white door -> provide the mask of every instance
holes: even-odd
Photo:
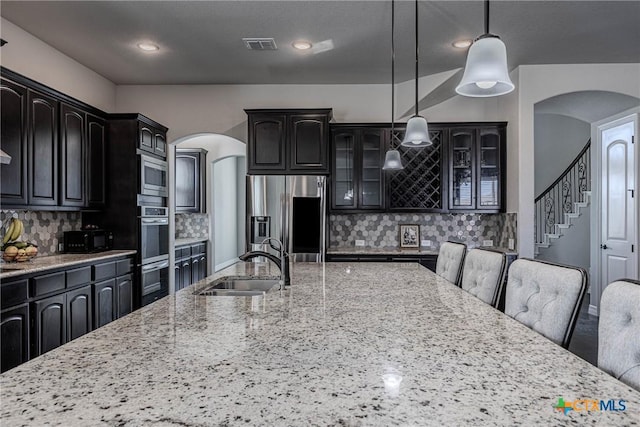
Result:
[[[601,257],[601,292],[610,282],[623,278],[637,278],[638,270],[636,216],[637,189],[635,187],[635,174],[638,173],[635,157],[633,140],[636,127],[636,116],[611,123],[600,128],[600,132],[602,144],[601,158],[602,162],[602,194],[601,201],[602,221],[600,245]]]

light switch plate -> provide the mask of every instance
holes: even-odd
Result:
[[[515,243],[514,239],[508,239],[508,249],[513,250],[515,249]]]
[[[365,240],[355,240],[355,246],[357,246],[364,247],[365,245]]]
[[[483,246],[488,247],[492,247],[493,245],[493,240],[483,240]]]
[[[421,240],[421,246],[426,247],[430,247],[431,245],[431,241],[429,240]]]

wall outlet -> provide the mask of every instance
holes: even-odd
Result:
[[[430,247],[431,245],[431,241],[429,240],[421,240],[421,246],[426,247]]]
[[[63,252],[64,248],[64,244],[62,243],[58,243],[58,252]]]
[[[515,249],[515,243],[514,239],[508,239],[508,249],[513,250]]]
[[[355,240],[355,246],[364,247],[365,245],[365,240]]]
[[[493,245],[493,240],[483,240],[483,241],[482,245],[486,247],[492,247]]]

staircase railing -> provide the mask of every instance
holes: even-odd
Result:
[[[590,152],[591,140],[589,140],[581,151],[562,174],[541,194],[535,200],[535,234],[537,244],[545,241],[545,234],[556,234],[555,225],[565,222],[565,213],[573,213],[575,202],[583,202],[583,191],[590,191],[591,177],[591,163]]]

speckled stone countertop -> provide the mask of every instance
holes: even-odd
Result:
[[[16,263],[0,263],[0,280],[28,273],[34,273],[56,268],[66,267],[89,262],[104,260],[111,258],[134,254],[136,254],[136,250],[111,250],[103,252],[86,254],[61,254],[41,257],[37,256],[26,262]]]
[[[194,295],[191,287],[156,302],[12,370],[0,375],[1,418],[3,425],[252,426],[265,426],[514,425],[637,425],[640,420],[640,394],[543,337],[416,264],[406,263],[321,264],[293,263],[291,273],[293,285],[287,291],[272,290],[263,297],[204,297]],[[553,408],[561,396],[566,401],[585,398],[626,400],[626,412],[559,412]],[[199,290],[219,277],[240,275],[273,276],[278,270],[251,263],[239,263],[194,285]]]
[[[176,238],[175,241],[175,245],[176,247],[180,246],[193,244],[203,242],[205,242],[209,239],[206,237],[202,237],[200,238]]]

